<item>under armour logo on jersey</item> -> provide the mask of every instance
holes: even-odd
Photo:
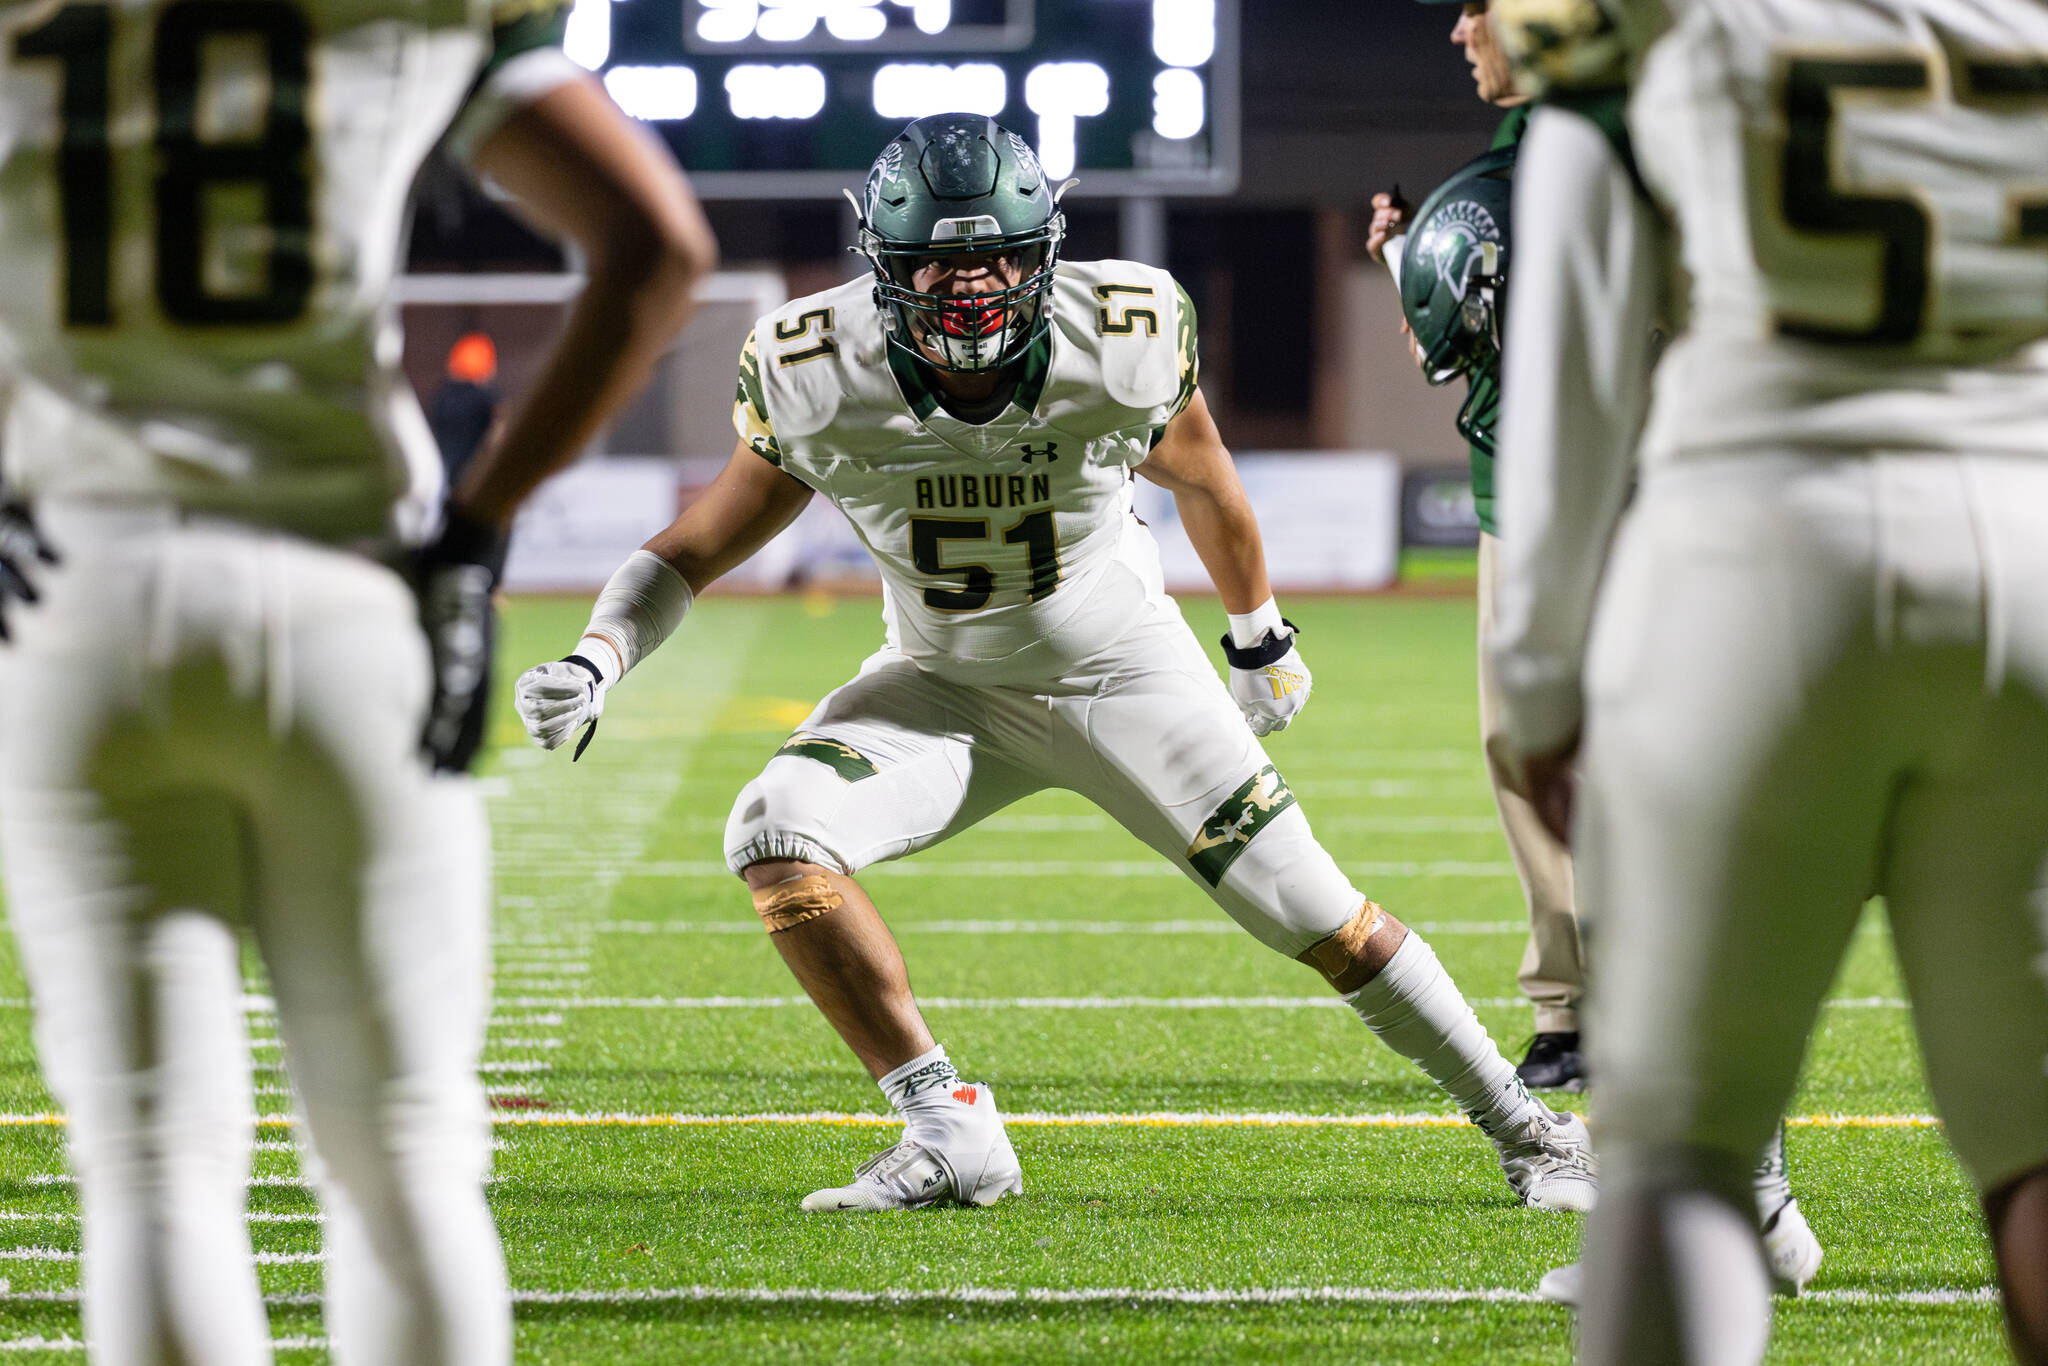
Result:
[[[1044,456],[1049,463],[1057,461],[1056,442],[1048,441],[1043,446],[1035,447],[1026,443],[1019,448],[1024,463],[1030,464],[1035,456]]]

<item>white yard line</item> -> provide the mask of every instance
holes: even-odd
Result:
[[[1012,935],[1100,935],[1115,936],[1198,935],[1239,936],[1246,932],[1234,922],[1220,915],[1214,918],[1157,920],[979,919],[903,920],[890,924],[894,934]],[[757,937],[763,932],[758,921],[737,918],[707,921],[664,921],[598,920],[582,926],[591,933],[621,935],[737,935]],[[1411,928],[1424,935],[1527,935],[1526,920],[1505,921],[1410,921]],[[501,999],[499,1005],[518,1005]]]
[[[1457,1128],[1467,1123],[1461,1116],[1429,1112],[1318,1114],[1295,1112],[1151,1112],[1025,1112],[1005,1116],[1005,1124],[1025,1127],[1298,1128]],[[902,1123],[897,1115],[827,1111],[734,1113],[522,1110],[493,1112],[492,1123],[504,1128],[591,1127],[724,1127],[745,1125],[893,1127]],[[1938,1117],[1925,1113],[1823,1114],[1788,1116],[1790,1126],[1821,1129],[1931,1129],[1941,1127]],[[54,1112],[0,1113],[0,1127],[62,1127],[66,1118]],[[260,1115],[255,1123],[264,1128],[287,1128],[297,1123],[290,1114]],[[296,1178],[259,1177],[249,1183],[254,1186],[300,1187],[305,1183]],[[74,1183],[70,1175],[45,1174],[26,1178],[29,1184],[61,1185]]]
[[[515,1304],[614,1306],[657,1303],[686,1303],[760,1306],[785,1304],[895,1307],[910,1304],[942,1304],[967,1306],[1137,1304],[1251,1306],[1317,1304],[1447,1305],[1452,1304],[1546,1304],[1531,1290],[1508,1287],[1261,1286],[1233,1287],[903,1287],[878,1289],[691,1285],[620,1289],[514,1290]],[[1809,1291],[1778,1306],[1780,1313],[1816,1305],[1947,1307],[1996,1304],[1998,1294],[1992,1286],[1892,1292],[1849,1289]],[[83,1344],[73,1338],[0,1338],[0,1350],[82,1350]],[[0,1303],[77,1303],[77,1290],[0,1292]],[[269,1307],[316,1307],[320,1296],[297,1293],[265,1295]],[[275,1338],[278,1347],[321,1347],[323,1338]]]
[[[1350,1009],[1336,996],[1263,996],[1196,996],[1174,997],[1118,996],[920,997],[919,1006],[928,1010],[1238,1010]],[[812,1009],[809,997],[792,995],[665,997],[657,996],[519,997],[520,1004],[543,1005],[556,1010],[591,1009],[685,1010],[758,1009]],[[1899,997],[1851,997],[1827,1001],[1829,1007],[1859,1009],[1898,1009],[1909,1003]],[[1525,1008],[1527,999],[1519,996],[1467,998],[1475,1009]],[[561,1042],[527,1042],[528,1047],[560,1048]],[[502,1046],[513,1047],[515,1041],[506,1041]]]
[[[861,871],[861,877],[981,877],[1026,878],[1079,876],[1101,878],[1180,878],[1186,874],[1163,859],[1134,860],[925,860],[874,864]],[[1514,876],[1513,864],[1503,860],[1356,861],[1342,866],[1348,875],[1360,877],[1416,876],[1497,878]],[[629,864],[618,870],[625,876],[652,878],[699,878],[733,880],[733,875],[722,861],[647,861]]]

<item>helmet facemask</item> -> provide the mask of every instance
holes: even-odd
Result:
[[[1462,375],[1468,379],[1468,394],[1456,417],[1460,434],[1486,454],[1493,454],[1492,430],[1499,410],[1499,382],[1505,327],[1506,276],[1500,255],[1490,243],[1481,243],[1467,258],[1467,272],[1455,322],[1421,358],[1425,376],[1432,385],[1442,385]]]
[[[933,242],[905,243],[886,240],[865,225],[859,229],[857,250],[870,261],[875,273],[875,294],[889,341],[931,367],[951,372],[984,373],[1018,361],[1050,328],[1047,301],[1064,232],[1064,216],[1056,211],[1046,224],[1029,232],[1001,235],[992,219],[943,219]],[[994,287],[971,295],[918,290],[914,280],[922,268],[951,257],[984,258]]]

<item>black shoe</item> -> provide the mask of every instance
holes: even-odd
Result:
[[[1556,1089],[1578,1092],[1587,1088],[1580,1046],[1580,1036],[1577,1031],[1537,1033],[1516,1073],[1525,1085],[1533,1088]]]

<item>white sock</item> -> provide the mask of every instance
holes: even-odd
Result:
[[[1536,1104],[1421,936],[1411,929],[1383,969],[1363,987],[1343,998],[1379,1039],[1418,1066],[1452,1097],[1466,1116],[1489,1133],[1523,1118]]]
[[[1781,1120],[1752,1176],[1752,1181],[1760,1225],[1767,1229],[1793,1197],[1789,1180],[1789,1171],[1784,1142],[1784,1124]]]
[[[948,1098],[951,1091],[960,1085],[960,1079],[941,1044],[912,1059],[880,1079],[878,1085],[891,1106],[908,1117],[916,1110],[932,1108]]]

